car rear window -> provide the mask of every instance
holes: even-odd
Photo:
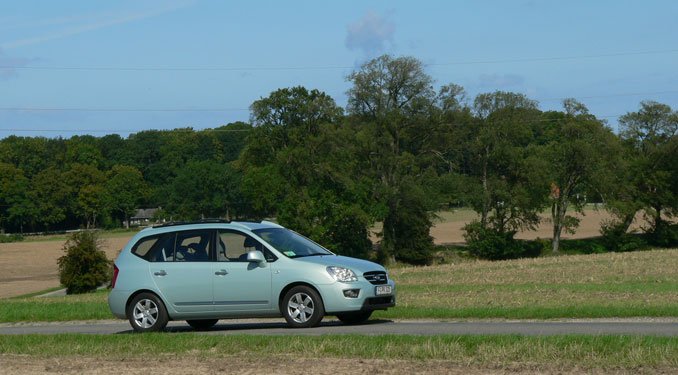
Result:
[[[164,234],[146,237],[138,241],[132,248],[132,253],[150,262],[165,262],[174,260],[174,253],[175,233],[168,233]]]

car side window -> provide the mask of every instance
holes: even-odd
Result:
[[[213,231],[208,230],[198,230],[194,231],[190,231],[178,232],[176,236],[174,261],[191,262],[204,262],[210,260],[210,245]]]
[[[132,253],[150,262],[172,262],[174,259],[174,255],[175,233],[167,233],[148,237],[147,237],[140,240],[132,247]]]
[[[263,252],[267,261],[271,262],[276,260],[277,258],[272,254],[258,241],[246,234],[235,231],[219,230],[216,247],[217,249],[217,261],[224,261],[247,262],[247,253],[255,250]]]

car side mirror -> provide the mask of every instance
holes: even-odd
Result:
[[[253,250],[255,251],[249,251],[247,254],[247,261],[250,262],[255,262],[259,264],[260,264],[266,261],[265,260],[263,253],[260,251]]]

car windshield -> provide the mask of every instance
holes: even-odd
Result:
[[[332,253],[314,242],[290,230],[282,228],[266,228],[252,231],[279,251],[284,255],[290,258],[325,255],[333,255]]]

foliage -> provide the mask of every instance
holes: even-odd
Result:
[[[641,236],[627,232],[627,226],[626,224],[614,221],[610,221],[602,224],[601,229],[601,243],[607,251],[621,252],[638,250],[646,248],[648,244]]]
[[[653,224],[649,231],[656,234],[657,243],[665,243],[664,238],[670,239],[671,234],[665,225],[665,218],[674,216],[678,209],[678,112],[672,110],[670,106],[651,101],[641,102],[640,111],[627,113],[619,119],[620,127],[620,137],[626,149],[628,173],[619,174],[619,183],[627,187],[614,192],[612,206],[622,222],[628,227],[637,211],[642,210],[653,219]]]
[[[494,260],[499,260],[512,259],[529,256],[533,257],[540,255],[543,246],[538,242],[534,242],[520,241],[513,238],[515,232],[503,232],[484,226],[480,221],[473,221],[464,227],[465,232],[464,237],[467,244],[469,253],[481,259]]]
[[[189,219],[216,217],[243,219],[273,218],[340,253],[365,257],[371,254],[370,231],[376,221],[383,223],[376,255],[384,262],[402,261],[424,264],[431,261],[430,213],[444,206],[467,206],[479,213],[481,226],[497,241],[504,241],[510,254],[521,253],[511,233],[533,229],[540,221],[540,213],[550,205],[553,227],[552,250],[559,250],[561,234],[577,230],[578,221],[571,212],[580,211],[586,202],[603,202],[615,218],[604,234],[605,248],[623,251],[644,246],[643,241],[660,247],[675,244],[674,218],[678,209],[678,113],[666,104],[642,101],[638,111],[621,116],[618,136],[576,99],[564,99],[562,111],[541,111],[537,102],[520,93],[494,91],[468,98],[463,88],[451,82],[436,88],[423,63],[415,58],[384,55],[365,62],[346,77],[349,83],[345,112],[326,92],[299,86],[278,89],[252,103],[250,123],[238,122],[199,131],[189,128],[141,131],[124,138],[114,134],[99,138],[87,135],[53,139],[10,136],[0,141],[0,229],[12,233],[122,226],[137,208],[159,208],[164,218]],[[644,235],[625,235],[638,213],[652,221]]]
[[[20,242],[24,240],[24,236],[20,234],[11,234],[7,235],[3,234],[0,234],[0,243],[7,243]]]
[[[606,186],[612,183],[614,170],[621,154],[618,140],[605,124],[588,113],[583,105],[577,105],[572,101],[566,101],[565,106],[571,113],[576,106],[579,112],[572,114],[566,113],[558,116],[560,120],[554,123],[549,132],[549,141],[541,149],[541,158],[548,162],[548,172],[546,181],[550,181],[550,189],[543,191],[551,206],[551,218],[553,225],[552,250],[556,254],[559,250],[560,238],[563,231],[573,231],[578,225],[578,220],[567,214],[570,209],[580,213],[590,197],[594,197],[604,190]]]
[[[67,239],[63,249],[66,254],[58,259],[59,275],[61,284],[65,286],[68,294],[74,294],[90,292],[109,281],[111,276],[110,271],[111,265],[104,252],[101,248],[101,242],[96,232],[92,231],[79,231],[74,233]]]

